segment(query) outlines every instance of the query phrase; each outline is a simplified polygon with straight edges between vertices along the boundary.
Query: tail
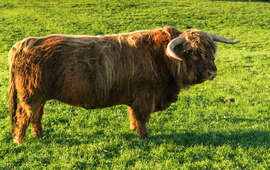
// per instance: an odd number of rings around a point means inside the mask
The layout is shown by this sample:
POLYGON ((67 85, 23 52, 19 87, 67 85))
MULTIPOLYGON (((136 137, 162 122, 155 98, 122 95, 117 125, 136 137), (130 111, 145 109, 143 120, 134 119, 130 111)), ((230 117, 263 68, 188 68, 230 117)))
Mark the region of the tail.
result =
POLYGON ((10 76, 9 93, 8 91, 9 99, 9 108, 11 124, 11 129, 12 135, 17 121, 16 113, 17 107, 17 92, 15 82, 15 70, 14 63, 16 52, 16 43, 12 48, 9 53, 9 58, 10 72, 10 76))

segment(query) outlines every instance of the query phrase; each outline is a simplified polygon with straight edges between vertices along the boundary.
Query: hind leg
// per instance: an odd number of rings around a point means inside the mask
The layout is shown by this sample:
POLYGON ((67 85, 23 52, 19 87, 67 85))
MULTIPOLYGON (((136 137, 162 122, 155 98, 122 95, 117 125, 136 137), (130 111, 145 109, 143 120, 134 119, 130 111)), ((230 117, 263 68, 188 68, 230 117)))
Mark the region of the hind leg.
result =
POLYGON ((16 144, 21 144, 26 132, 26 130, 30 122, 32 115, 36 112, 38 107, 34 107, 31 105, 24 102, 21 102, 18 107, 16 113, 16 117, 17 119, 13 133, 13 142, 16 144))
POLYGON ((41 122, 43 113, 44 105, 45 104, 41 104, 40 107, 39 107, 37 112, 33 113, 32 117, 31 118, 31 124, 32 126, 31 133, 33 137, 42 137, 43 135, 42 124, 41 122))
POLYGON ((22 103, 21 102, 18 106, 16 113, 16 117, 17 119, 14 130, 13 131, 13 142, 16 144, 20 144, 22 141, 25 135, 25 133, 30 121, 30 116, 31 115, 27 114, 26 104, 22 103))

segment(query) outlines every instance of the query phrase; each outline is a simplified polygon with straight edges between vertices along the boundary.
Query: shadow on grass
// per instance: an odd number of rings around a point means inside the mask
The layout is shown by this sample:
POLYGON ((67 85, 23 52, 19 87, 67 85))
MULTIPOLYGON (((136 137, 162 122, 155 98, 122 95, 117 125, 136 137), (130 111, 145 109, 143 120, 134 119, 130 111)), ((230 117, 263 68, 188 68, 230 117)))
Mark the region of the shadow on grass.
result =
POLYGON ((236 123, 243 122, 253 123, 254 122, 259 123, 263 123, 269 121, 270 121, 270 118, 258 119, 243 118, 223 118, 223 120, 224 120, 236 123))
MULTIPOLYGON (((270 131, 248 130, 250 131, 246 131, 220 132, 212 132, 202 133, 192 132, 169 134, 153 135, 146 139, 141 141, 135 133, 121 134, 117 135, 118 140, 123 140, 127 142, 135 143, 142 142, 146 144, 149 143, 160 145, 166 143, 172 143, 179 146, 190 147, 195 145, 214 146, 230 145, 232 147, 236 147, 240 146, 247 147, 263 147, 270 148, 270 131)), ((55 134, 52 136, 46 137, 40 142, 45 143, 50 143, 52 142, 63 145, 71 146, 75 145, 88 144, 99 141, 104 141, 105 137, 107 140, 112 139, 112 135, 108 136, 100 131, 95 132, 97 133, 76 135, 60 134, 55 134)))
MULTIPOLYGON (((106 136, 103 132, 102 130, 98 130, 94 133, 80 134, 76 134, 72 135, 65 133, 60 133, 49 131, 45 131, 45 135, 42 139, 38 139, 41 143, 46 144, 51 143, 55 143, 68 146, 71 146, 85 144, 90 144, 98 140, 105 140, 103 139, 107 137, 106 136)), ((111 136, 107 136, 108 139, 111 136)))
POLYGON ((253 130, 251 131, 238 131, 230 132, 227 134, 220 132, 210 132, 199 134, 190 132, 181 134, 175 134, 161 135, 151 136, 150 139, 157 144, 161 144, 164 140, 165 138, 168 143, 174 143, 177 145, 181 145, 187 147, 193 146, 196 145, 216 146, 229 145, 233 147, 241 146, 246 147, 259 147, 264 146, 262 147, 270 148, 270 132, 266 131, 261 131, 253 130))

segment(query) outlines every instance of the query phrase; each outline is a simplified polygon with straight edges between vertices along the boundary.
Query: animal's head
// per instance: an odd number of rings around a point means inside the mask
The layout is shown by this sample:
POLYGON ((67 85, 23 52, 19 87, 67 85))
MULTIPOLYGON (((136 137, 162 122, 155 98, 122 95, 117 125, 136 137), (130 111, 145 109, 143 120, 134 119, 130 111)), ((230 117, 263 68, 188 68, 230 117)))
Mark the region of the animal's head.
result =
POLYGON ((188 80, 191 84, 200 83, 206 80, 211 80, 215 78, 217 74, 217 70, 216 66, 214 62, 217 49, 216 41, 233 44, 239 42, 237 41, 230 40, 219 36, 211 34, 198 30, 187 30, 176 38, 170 41, 167 47, 167 55, 172 59, 182 63, 181 66, 182 72, 185 72, 188 80))

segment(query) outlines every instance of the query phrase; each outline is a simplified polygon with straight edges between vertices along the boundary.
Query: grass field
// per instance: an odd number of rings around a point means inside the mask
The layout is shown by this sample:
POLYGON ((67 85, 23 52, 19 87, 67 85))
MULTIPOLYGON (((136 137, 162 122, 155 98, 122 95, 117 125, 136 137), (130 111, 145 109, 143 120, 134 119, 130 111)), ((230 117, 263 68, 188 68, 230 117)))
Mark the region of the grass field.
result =
POLYGON ((202 0, 180 0, 176 1, 168 0, 113 0, 109 1, 105 0, 74 0, 6 0, 0 2, 0 130, 0 169, 39 169, 43 168, 54 169, 179 169, 270 169, 270 3, 265 1, 202 0), (135 133, 129 130, 129 123, 126 106, 117 106, 109 108, 94 110, 87 110, 66 105, 53 101, 47 103, 43 120, 45 135, 42 139, 32 139, 29 127, 24 143, 16 147, 12 142, 8 106, 8 99, 7 92, 9 79, 7 54, 12 45, 17 41, 29 36, 42 36, 54 33, 100 35, 126 32, 145 29, 152 29, 166 26, 172 26, 182 30, 195 28, 241 41, 241 43, 234 45, 219 44, 219 49, 216 61, 219 73, 216 79, 193 87, 179 94, 179 100, 166 110, 152 114, 149 124, 150 138, 141 141, 135 133))

